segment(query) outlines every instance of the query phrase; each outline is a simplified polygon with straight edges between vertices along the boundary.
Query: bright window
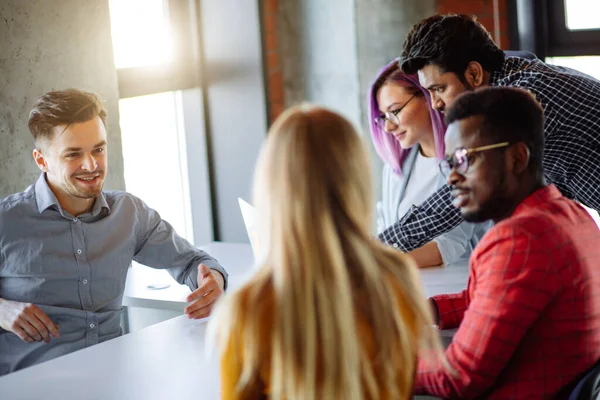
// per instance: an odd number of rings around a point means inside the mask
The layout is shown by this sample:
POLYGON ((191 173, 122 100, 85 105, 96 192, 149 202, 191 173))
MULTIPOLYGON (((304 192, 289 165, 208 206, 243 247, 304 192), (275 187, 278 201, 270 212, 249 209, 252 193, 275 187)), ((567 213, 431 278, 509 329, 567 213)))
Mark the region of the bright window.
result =
POLYGON ((170 92, 124 99, 119 100, 120 121, 124 160, 126 189, 131 193, 139 197, 160 213, 162 217, 172 225, 180 236, 187 238, 190 242, 194 242, 191 218, 188 170, 187 165, 185 136, 182 122, 180 92, 170 92))
POLYGON ((597 17, 600 12, 600 1, 596 0, 564 0, 565 4, 565 15, 567 28, 571 30, 577 30, 600 29, 600 19, 597 17))
MULTIPOLYGON (((143 96, 126 98, 119 101, 120 124, 123 151, 125 183, 127 191, 137 196, 160 213, 162 218, 170 223, 179 235, 194 243, 190 202, 188 168, 186 154, 186 146, 180 90, 143 96)), ((172 37, 169 29, 168 0, 109 0, 115 65, 119 69, 155 65, 165 65, 172 60, 172 37)))
POLYGON ((116 68, 125 68, 165 64, 172 60, 173 46, 168 15, 168 2, 164 0, 109 0, 111 24, 115 64, 116 68))
POLYGON ((567 67, 572 68, 585 73, 598 79, 600 79, 600 56, 574 56, 572 57, 546 57, 546 62, 551 64, 563 66, 567 67))

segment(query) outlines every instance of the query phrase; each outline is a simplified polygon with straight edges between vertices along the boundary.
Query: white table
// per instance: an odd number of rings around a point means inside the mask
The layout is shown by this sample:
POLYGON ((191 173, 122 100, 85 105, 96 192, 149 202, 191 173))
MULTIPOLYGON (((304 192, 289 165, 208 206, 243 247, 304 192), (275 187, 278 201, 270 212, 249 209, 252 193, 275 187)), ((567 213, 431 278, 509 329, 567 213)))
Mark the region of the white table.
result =
MULTIPOLYGON (((199 321, 189 320, 185 315, 170 320, 130 334, 8 375, 0 378, 0 396, 2 400, 46 399, 77 400, 81 399, 98 400, 126 399, 130 400, 175 399, 180 400, 219 399, 218 363, 215 355, 208 357, 205 350, 205 340, 206 320, 199 321)), ((253 263, 249 245, 212 243, 204 247, 223 264, 230 274, 230 284, 232 288, 240 285, 249 275, 253 263)), ((463 265, 423 270, 422 274, 426 295, 460 291, 465 287, 469 270, 463 265)), ((163 300, 152 291, 146 296, 143 290, 136 292, 131 289, 129 301, 156 306, 155 302, 177 302, 177 300, 163 300)))
MULTIPOLYGON (((185 285, 178 284, 166 270, 153 269, 134 262, 128 273, 123 302, 123 306, 140 307, 178 311, 182 312, 187 304, 185 300, 190 293, 190 289, 185 285), (157 284, 169 285, 166 289, 154 290, 147 286, 157 284)), ((250 276, 254 261, 252 250, 249 244, 213 242, 199 247, 218 260, 227 269, 229 276, 229 288, 234 289, 238 287, 250 276)), ((458 292, 466 287, 468 272, 467 259, 455 265, 444 267, 434 267, 421 270, 426 295, 430 296, 440 293, 447 293, 458 292)))
POLYGON ((190 320, 184 315, 121 337, 5 376, 0 379, 0 399, 5 400, 83 400, 153 400, 218 399, 219 393, 217 361, 206 358, 204 344, 206 320, 190 320))
MULTIPOLYGON (((177 311, 182 312, 187 304, 185 299, 191 292, 188 286, 178 284, 166 270, 154 269, 138 264, 134 262, 128 272, 123 301, 123 305, 129 307, 139 307, 177 311), (158 285, 170 285, 166 288, 157 290, 150 289, 148 285, 158 285)), ((200 248, 218 260, 226 269, 229 275, 229 288, 233 289, 240 286, 248 277, 254 263, 254 258, 251 247, 247 244, 212 242, 200 248)))
POLYGON ((449 293, 455 293, 466 289, 469 273, 468 260, 464 260, 454 265, 443 267, 436 267, 421 269, 420 268, 422 280, 424 286, 425 296, 430 297, 438 294, 449 293))

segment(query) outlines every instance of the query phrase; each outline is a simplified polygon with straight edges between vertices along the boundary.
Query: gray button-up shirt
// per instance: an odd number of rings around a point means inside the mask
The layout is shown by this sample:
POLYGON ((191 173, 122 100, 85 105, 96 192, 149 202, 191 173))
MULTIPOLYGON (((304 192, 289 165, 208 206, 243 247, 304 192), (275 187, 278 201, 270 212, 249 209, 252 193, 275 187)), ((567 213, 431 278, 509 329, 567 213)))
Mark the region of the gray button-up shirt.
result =
POLYGON ((121 334, 120 317, 127 272, 132 260, 154 268, 166 268, 178 283, 189 285, 192 290, 197 289, 197 270, 200 263, 220 272, 227 283, 227 274, 217 261, 176 234, 174 230, 159 214, 133 195, 122 191, 104 191, 96 200, 91 212, 75 217, 62 209, 42 174, 36 183, 23 192, 12 195, 0 201, 0 298, 36 304, 58 325, 60 337, 51 339, 51 343, 40 342, 28 343, 21 340, 16 334, 0 329, 0 375, 13 371, 117 337, 121 334))

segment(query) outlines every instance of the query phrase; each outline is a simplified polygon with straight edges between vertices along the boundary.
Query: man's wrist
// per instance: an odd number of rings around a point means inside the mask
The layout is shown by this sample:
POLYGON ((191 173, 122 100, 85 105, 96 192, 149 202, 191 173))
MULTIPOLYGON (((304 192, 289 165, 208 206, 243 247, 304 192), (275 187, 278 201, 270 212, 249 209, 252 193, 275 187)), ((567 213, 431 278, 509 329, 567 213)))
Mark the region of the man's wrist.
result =
POLYGON ((225 278, 223 274, 219 271, 215 269, 211 269, 211 271, 213 275, 217 281, 220 287, 224 290, 225 280, 225 278))

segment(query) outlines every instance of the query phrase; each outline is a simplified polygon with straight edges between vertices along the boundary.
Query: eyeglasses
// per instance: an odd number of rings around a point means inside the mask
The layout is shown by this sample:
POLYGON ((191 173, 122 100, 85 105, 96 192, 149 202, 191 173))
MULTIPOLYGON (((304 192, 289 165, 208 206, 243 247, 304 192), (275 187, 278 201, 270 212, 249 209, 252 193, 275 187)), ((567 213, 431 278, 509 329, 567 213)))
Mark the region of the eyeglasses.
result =
POLYGON ((466 173, 469 167, 469 155, 476 153, 493 149, 505 147, 510 145, 509 141, 496 144, 488 145, 469 149, 461 148, 456 149, 452 155, 440 161, 439 165, 441 173, 447 178, 449 176, 454 168, 460 175, 466 173))
POLYGON ((406 102, 403 106, 396 110, 389 112, 384 113, 384 114, 374 118, 374 122, 380 129, 385 130, 386 120, 390 122, 393 125, 397 127, 400 122, 398 116, 400 113, 408 104, 413 98, 419 94, 419 92, 415 92, 406 102))

